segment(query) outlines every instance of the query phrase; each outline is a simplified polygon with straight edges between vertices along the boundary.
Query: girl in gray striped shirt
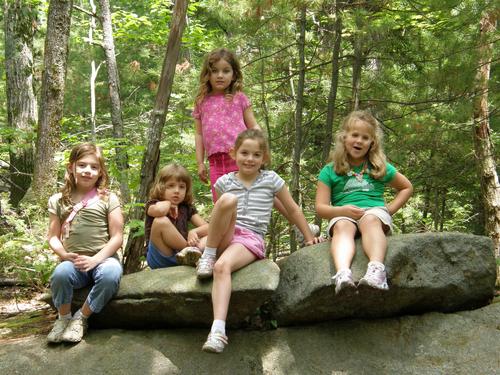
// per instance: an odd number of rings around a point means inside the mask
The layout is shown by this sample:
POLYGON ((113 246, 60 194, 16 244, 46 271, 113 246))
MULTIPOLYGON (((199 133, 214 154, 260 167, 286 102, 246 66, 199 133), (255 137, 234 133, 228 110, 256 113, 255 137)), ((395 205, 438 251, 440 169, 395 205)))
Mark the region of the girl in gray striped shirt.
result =
POLYGON ((214 319, 211 331, 203 347, 204 351, 220 353, 228 342, 225 332, 225 324, 231 292, 231 273, 265 257, 264 239, 270 219, 275 195, 282 202, 289 215, 291 222, 297 226, 304 236, 306 246, 321 242, 321 237, 314 237, 302 212, 291 196, 283 179, 274 172, 262 169, 270 160, 269 147, 263 133, 256 129, 249 129, 239 134, 230 154, 235 160, 239 170, 220 177, 214 186, 219 197, 212 212, 206 247, 197 267, 198 278, 214 277, 212 296, 214 319), (215 259, 218 251, 219 258, 215 259))

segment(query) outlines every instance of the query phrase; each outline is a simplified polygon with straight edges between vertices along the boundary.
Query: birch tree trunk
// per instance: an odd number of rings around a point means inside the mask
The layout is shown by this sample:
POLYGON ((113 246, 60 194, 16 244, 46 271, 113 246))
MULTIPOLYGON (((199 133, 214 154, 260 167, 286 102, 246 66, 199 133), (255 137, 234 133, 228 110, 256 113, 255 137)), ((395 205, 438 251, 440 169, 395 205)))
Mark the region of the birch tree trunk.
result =
POLYGON ((120 82, 116 59, 111 19, 110 5, 108 0, 99 0, 101 14, 100 18, 103 30, 103 47, 105 52, 107 69, 109 86, 109 93, 111 105, 111 116, 113 127, 113 135, 116 143, 115 154, 115 161, 119 175, 120 188, 122 200, 125 204, 130 202, 130 191, 128 185, 128 155, 126 149, 126 141, 124 137, 123 121, 120 92, 120 82))
POLYGON ((44 69, 42 79, 40 112, 39 113, 36 152, 36 160, 32 185, 32 192, 31 199, 45 206, 48 198, 56 190, 57 174, 57 164, 54 158, 55 152, 59 149, 60 125, 63 114, 63 107, 68 50, 68 42, 70 30, 72 6, 73 0, 50 0, 47 23, 47 32, 44 50, 44 69))
POLYGON ((34 160, 34 144, 32 140, 36 129, 37 111, 37 102, 33 87, 33 39, 37 15, 37 7, 21 0, 5 1, 4 7, 5 63, 8 124, 13 130, 13 135, 7 140, 10 144, 9 158, 10 162, 10 195, 9 199, 12 206, 16 208, 30 186, 34 160))
MULTIPOLYGON (((176 0, 173 12, 167 47, 155 103, 152 115, 151 125, 148 130, 148 144, 143 158, 140 177, 141 177, 141 183, 136 202, 144 203, 147 199, 158 165, 160 152, 159 149, 162 132, 165 122, 174 76, 176 64, 178 60, 180 47, 182 36, 186 22, 186 13, 188 4, 188 0, 176 0)), ((144 241, 143 236, 136 236, 132 231, 129 235, 125 253, 124 272, 129 273, 134 272, 138 270, 140 266, 140 258, 142 254, 144 241)), ((144 216, 144 207, 136 207, 132 213, 131 218, 137 220, 142 220, 144 216)))
POLYGON ((489 122, 488 95, 488 88, 493 46, 491 42, 493 38, 496 29, 497 13, 493 10, 483 16, 480 22, 480 34, 479 57, 478 71, 476 77, 476 95, 473 105, 474 134, 475 154, 478 163, 482 194, 485 213, 485 233, 493 239, 496 257, 500 257, 500 187, 497 173, 489 122))
MULTIPOLYGON (((299 184, 300 170, 300 163, 303 143, 302 138, 303 101, 305 77, 305 39, 306 17, 306 6, 302 5, 300 11, 300 18, 298 22, 298 25, 300 29, 298 45, 299 61, 299 75, 296 96, 295 125, 295 136, 292 160, 292 178, 290 188, 293 199, 300 205, 300 188, 299 184)), ((293 234, 290 239, 290 251, 293 252, 296 250, 296 242, 293 234)))

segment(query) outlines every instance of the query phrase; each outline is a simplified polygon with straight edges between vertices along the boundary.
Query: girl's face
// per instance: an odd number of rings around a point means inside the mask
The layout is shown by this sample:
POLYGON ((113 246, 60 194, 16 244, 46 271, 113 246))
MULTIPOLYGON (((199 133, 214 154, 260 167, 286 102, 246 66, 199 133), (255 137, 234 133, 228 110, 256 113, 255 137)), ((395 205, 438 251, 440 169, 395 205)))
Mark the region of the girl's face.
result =
POLYGON ((75 179, 76 185, 77 190, 84 192, 89 191, 96 186, 97 181, 101 175, 101 170, 99 160, 97 156, 93 154, 89 154, 77 160, 71 167, 75 179))
POLYGON ((353 125, 347 133, 345 137, 344 143, 345 147, 348 157, 350 163, 354 165, 358 165, 365 161, 365 158, 373 142, 373 138, 371 134, 370 127, 366 122, 357 120, 353 125))
POLYGON ((187 187, 186 183, 182 181, 172 177, 166 181, 165 186, 164 195, 163 199, 170 201, 173 205, 178 205, 184 201, 186 195, 187 187))
POLYGON ((211 85, 213 92, 218 93, 223 93, 230 85, 233 79, 233 70, 230 64, 224 59, 221 59, 212 65, 209 75, 209 81, 211 85))
POLYGON ((258 140, 252 139, 245 139, 240 146, 234 153, 234 157, 239 170, 240 175, 250 176, 257 175, 264 163, 265 154, 258 140))

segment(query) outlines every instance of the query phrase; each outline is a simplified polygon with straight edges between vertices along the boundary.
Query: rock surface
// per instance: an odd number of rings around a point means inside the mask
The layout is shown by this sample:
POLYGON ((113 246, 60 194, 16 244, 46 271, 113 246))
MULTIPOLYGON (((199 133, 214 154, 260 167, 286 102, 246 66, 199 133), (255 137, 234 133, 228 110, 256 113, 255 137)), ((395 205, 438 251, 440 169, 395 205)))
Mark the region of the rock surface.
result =
MULTIPOLYGON (((429 311, 452 312, 486 305, 493 298, 496 272, 492 241, 488 237, 451 233, 427 233, 423 234, 402 235, 389 237, 386 261, 390 290, 385 292, 364 289, 353 295, 336 297, 331 278, 336 272, 329 252, 330 242, 299 250, 280 262, 281 273, 279 286, 273 296, 271 312, 280 326, 287 325, 305 324, 349 317, 385 317, 421 313, 429 311)), ((368 261, 361 248, 361 244, 358 239, 356 253, 352 267, 355 280, 359 280, 365 273, 368 261)))
POLYGON ((309 326, 280 328, 272 331, 229 331, 229 345, 221 355, 202 353, 200 349, 208 330, 189 329, 132 331, 112 329, 106 330, 90 330, 82 342, 75 345, 64 344, 53 346, 47 345, 43 335, 18 340, 0 341, 0 374, 46 375, 71 374, 115 374, 119 375, 134 374, 226 374, 230 375, 249 374, 290 375, 398 374, 413 375, 469 374, 488 375, 499 373, 500 361, 498 350, 500 346, 500 303, 494 303, 481 309, 448 314, 438 313, 387 319, 359 320, 354 319, 335 321, 309 326))
MULTIPOLYGON (((100 314, 93 314, 91 324, 95 326, 114 328, 175 327, 210 327, 213 317, 211 299, 212 279, 204 281, 197 280, 194 267, 181 266, 154 270, 146 270, 123 277, 118 294, 107 305, 100 314)), ((265 301, 269 300, 278 284, 280 270, 276 264, 268 260, 263 260, 254 263, 233 274, 232 285, 231 306, 228 317, 228 326, 237 327, 245 324, 247 320, 265 301)), ((80 307, 87 294, 87 290, 75 294, 74 305, 80 307)))

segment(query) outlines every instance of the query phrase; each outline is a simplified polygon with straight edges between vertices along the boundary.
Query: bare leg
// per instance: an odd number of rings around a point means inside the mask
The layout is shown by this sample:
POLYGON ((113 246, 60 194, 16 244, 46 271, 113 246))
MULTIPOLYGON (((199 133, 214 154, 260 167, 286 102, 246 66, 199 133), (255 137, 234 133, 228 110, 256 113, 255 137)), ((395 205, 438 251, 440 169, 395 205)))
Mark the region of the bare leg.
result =
POLYGON ((71 313, 71 303, 67 303, 69 304, 64 304, 59 306, 58 313, 61 315, 67 315, 67 314, 71 313))
POLYGON ((159 249, 162 254, 166 256, 170 256, 174 254, 174 249, 178 250, 188 246, 187 242, 179 232, 175 226, 165 215, 164 217, 159 217, 154 219, 151 229, 151 233, 150 240, 159 249))
POLYGON ((387 239, 383 229, 383 224, 378 217, 371 215, 366 215, 359 223, 359 227, 362 237, 363 248, 370 261, 377 261, 384 264, 384 261, 387 249, 387 239))
POLYGON ((212 292, 212 301, 214 313, 214 319, 222 320, 226 320, 231 293, 232 286, 231 273, 253 262, 257 259, 256 256, 249 251, 242 244, 232 244, 225 250, 217 261, 214 267, 213 277, 214 277, 212 292))
POLYGON ((340 220, 333 226, 333 233, 331 245, 331 254, 334 261, 334 264, 337 271, 343 269, 350 269, 352 260, 355 253, 355 243, 354 238, 357 231, 357 226, 353 222, 346 220, 340 220))
POLYGON ((216 248, 220 251, 225 249, 229 244, 233 237, 236 219, 237 199, 233 194, 223 194, 214 205, 208 230, 208 234, 206 242, 206 246, 212 248, 216 248))
POLYGON ((82 314, 86 317, 88 317, 93 313, 89 306, 88 305, 86 301, 81 308, 81 310, 82 314))

